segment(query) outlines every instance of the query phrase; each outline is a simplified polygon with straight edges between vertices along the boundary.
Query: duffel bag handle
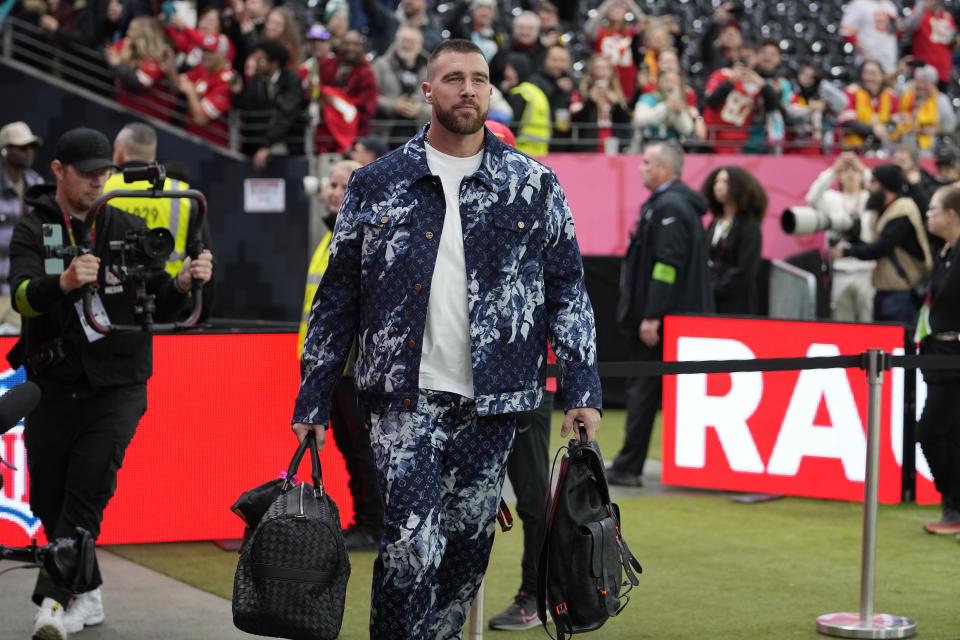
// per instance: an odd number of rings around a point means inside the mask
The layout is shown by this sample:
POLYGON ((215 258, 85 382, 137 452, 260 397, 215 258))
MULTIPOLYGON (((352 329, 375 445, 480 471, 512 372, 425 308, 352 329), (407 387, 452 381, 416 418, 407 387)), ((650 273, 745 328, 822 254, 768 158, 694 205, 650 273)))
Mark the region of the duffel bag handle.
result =
POLYGON ((313 465, 312 477, 314 481, 314 486, 322 488, 322 471, 320 465, 319 455, 313 430, 311 430, 304 438, 301 442, 292 459, 287 471, 281 487, 281 492, 287 492, 291 486, 292 481, 298 470, 303 457, 307 450, 309 449, 311 453, 311 458, 313 465))
POLYGON ((323 494, 324 490, 323 479, 318 447, 317 447, 314 433, 312 430, 308 436, 310 442, 309 447, 310 449, 312 465, 312 477, 314 485, 314 490, 315 496, 319 498, 323 494))
POLYGON ((585 423, 581 420, 577 420, 576 422, 578 429, 578 431, 580 442, 584 443, 588 443, 588 436, 587 431, 585 427, 585 423))

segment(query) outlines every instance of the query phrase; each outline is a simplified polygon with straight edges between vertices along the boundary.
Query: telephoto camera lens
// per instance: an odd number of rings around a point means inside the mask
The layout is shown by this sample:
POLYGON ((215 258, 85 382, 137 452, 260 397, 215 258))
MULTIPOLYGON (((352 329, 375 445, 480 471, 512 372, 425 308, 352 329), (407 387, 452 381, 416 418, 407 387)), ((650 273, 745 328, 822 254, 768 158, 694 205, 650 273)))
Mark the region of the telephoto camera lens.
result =
POLYGON ((796 235, 805 235, 830 230, 842 233, 854 231, 859 223, 858 216, 846 213, 842 214, 828 214, 806 206, 786 208, 781 215, 781 227, 785 233, 796 235))

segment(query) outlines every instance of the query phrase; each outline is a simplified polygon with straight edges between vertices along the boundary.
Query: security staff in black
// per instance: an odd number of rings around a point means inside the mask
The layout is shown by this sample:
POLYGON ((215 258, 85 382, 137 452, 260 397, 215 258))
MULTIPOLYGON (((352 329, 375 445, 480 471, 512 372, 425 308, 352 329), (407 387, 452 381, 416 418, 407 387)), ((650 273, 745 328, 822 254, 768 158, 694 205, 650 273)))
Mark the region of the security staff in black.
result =
MULTIPOLYGON (((108 139, 93 129, 74 129, 64 134, 57 143, 51 169, 57 179, 56 185, 38 185, 28 190, 25 199, 31 210, 14 230, 10 248, 11 268, 10 283, 16 309, 23 317, 23 332, 7 359, 14 368, 25 365, 28 377, 41 387, 42 403, 26 417, 24 435, 30 479, 30 509, 42 521, 47 539, 70 536, 77 525, 98 536, 104 509, 115 491, 117 472, 147 404, 146 383, 152 372, 152 343, 150 335, 142 332, 101 334, 91 330, 82 314, 81 287, 95 282, 94 313, 105 313, 110 323, 136 324, 131 308, 136 294, 111 270, 109 241, 123 240, 129 231, 147 228, 142 219, 106 205, 91 220, 89 208, 100 195, 112 161, 108 139), (64 272, 49 276, 45 270, 44 227, 62 232, 63 244, 77 246, 89 241, 92 253, 63 260, 64 272)), ((41 572, 32 598, 40 607, 35 615, 34 637, 65 638, 68 627, 74 630, 104 620, 99 588, 71 600, 72 595, 41 572), (80 619, 71 619, 70 613, 79 611, 80 619)), ((187 260, 175 279, 163 271, 147 283, 147 291, 156 294, 157 320, 171 317, 183 307, 192 278, 207 281, 212 270, 212 256, 206 250, 195 260, 187 260)))
MULTIPOLYGON (((651 192, 641 211, 622 266, 617 318, 618 326, 628 337, 629 357, 634 360, 662 360, 662 318, 672 313, 710 313, 715 309, 708 265, 707 242, 701 219, 708 208, 707 198, 680 182, 684 159, 682 148, 672 143, 653 143, 645 148, 641 167, 643 183, 651 192)), ((657 376, 639 376, 627 381, 627 412, 624 446, 607 472, 608 484, 639 487, 655 417, 661 404, 662 378, 657 376)))
MULTIPOLYGON (((956 370, 922 370, 927 387, 927 397, 917 428, 917 437, 934 478, 935 485, 942 497, 942 517, 939 521, 925 523, 926 532, 938 534, 960 534, 960 368, 956 370)), ((928 297, 918 321, 918 333, 921 354, 947 355, 960 356, 960 249, 957 245, 960 238, 960 188, 949 186, 937 190, 931 200, 926 216, 927 230, 946 241, 935 265, 928 297)))

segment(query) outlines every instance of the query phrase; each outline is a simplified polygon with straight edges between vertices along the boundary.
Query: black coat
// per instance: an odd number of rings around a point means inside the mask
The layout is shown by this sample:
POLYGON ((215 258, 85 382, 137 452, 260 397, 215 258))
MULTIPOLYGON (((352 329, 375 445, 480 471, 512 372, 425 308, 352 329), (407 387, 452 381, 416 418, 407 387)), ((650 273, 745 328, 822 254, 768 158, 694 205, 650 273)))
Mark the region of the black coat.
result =
POLYGON ((714 218, 707 233, 707 239, 710 244, 709 254, 711 282, 714 294, 716 311, 723 314, 745 315, 758 313, 759 301, 757 286, 757 276, 761 262, 762 237, 760 223, 755 219, 745 214, 736 214, 728 234, 714 245, 712 241, 715 228, 719 218, 714 218))
MULTIPOLYGON (((936 334, 960 331, 960 247, 955 246, 939 254, 931 277, 929 322, 931 333, 936 334)), ((947 340, 938 340, 931 336, 924 339, 919 348, 922 354, 960 356, 960 343, 957 339, 947 340)), ((936 370, 924 369, 923 374, 927 384, 939 384, 960 381, 960 370, 936 370)))
MULTIPOLYGON (((88 385, 95 388, 146 382, 152 373, 152 339, 148 333, 112 333, 92 342, 88 340, 75 305, 82 298, 80 289, 63 294, 59 284, 59 275, 46 275, 44 260, 43 225, 49 224, 61 227, 64 244, 70 244, 62 212, 54 197, 55 185, 37 185, 27 190, 25 202, 33 208, 16 226, 10 245, 11 272, 10 283, 14 296, 14 307, 23 317, 21 337, 7 357, 14 369, 25 363, 29 379, 41 379, 65 385, 88 385), (43 366, 38 366, 38 355, 58 353, 62 356, 43 366)), ((101 258, 98 285, 99 296, 112 324, 136 324, 131 307, 136 300, 133 288, 126 283, 119 289, 117 280, 106 278, 112 261, 108 242, 123 240, 129 231, 147 228, 143 219, 106 204, 96 218, 94 254, 101 258)), ((185 305, 186 297, 177 291, 170 275, 164 271, 147 282, 147 292, 156 294, 157 321, 171 319, 185 305)), ((71 225, 79 244, 89 231, 84 223, 74 219, 71 225)), ((64 269, 70 260, 64 259, 64 269)))
POLYGON ((247 134, 256 137, 263 137, 264 141, 260 146, 268 147, 276 143, 294 139, 299 143, 306 123, 304 110, 305 102, 301 80, 296 71, 288 68, 282 68, 275 84, 270 79, 259 73, 254 74, 242 93, 234 97, 234 104, 238 109, 263 112, 262 116, 247 116, 243 119, 247 125, 259 123, 259 127, 247 134))
POLYGON ((700 217, 707 211, 708 203, 702 195, 678 181, 674 181, 665 189, 654 193, 642 207, 635 232, 631 237, 621 271, 620 297, 617 310, 617 322, 621 330, 629 336, 636 336, 641 321, 645 319, 659 319, 670 313, 708 313, 715 310, 707 264, 707 245, 700 217))

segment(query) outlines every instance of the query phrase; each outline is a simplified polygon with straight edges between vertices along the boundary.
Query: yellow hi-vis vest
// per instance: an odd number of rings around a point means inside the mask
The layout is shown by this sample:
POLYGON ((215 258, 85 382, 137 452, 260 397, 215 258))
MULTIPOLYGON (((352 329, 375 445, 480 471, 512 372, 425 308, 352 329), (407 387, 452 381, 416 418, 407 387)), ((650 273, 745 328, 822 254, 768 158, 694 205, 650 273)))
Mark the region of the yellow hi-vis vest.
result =
MULTIPOLYGON (((180 270, 186 257, 186 248, 188 237, 191 203, 190 198, 170 198, 124 197, 111 199, 108 204, 143 218, 149 228, 167 228, 173 235, 175 242, 174 249, 166 262, 166 271, 172 276, 176 277, 180 270)), ((148 180, 125 183, 122 173, 115 173, 108 178, 104 187, 104 192, 115 190, 149 190, 153 187, 148 180)), ((182 181, 166 178, 162 190, 179 191, 188 189, 189 185, 182 181)))
POLYGON ((548 153, 551 130, 551 110, 548 98, 540 88, 529 82, 523 82, 511 89, 510 94, 520 94, 526 102, 525 108, 520 120, 519 130, 516 139, 516 148, 521 151, 531 156, 542 156, 548 153))
POLYGON ((302 354, 306 334, 308 326, 310 313, 315 295, 321 279, 328 265, 329 261, 332 232, 328 231, 322 239, 314 253, 308 268, 307 279, 299 331, 297 352, 299 358, 302 354))

